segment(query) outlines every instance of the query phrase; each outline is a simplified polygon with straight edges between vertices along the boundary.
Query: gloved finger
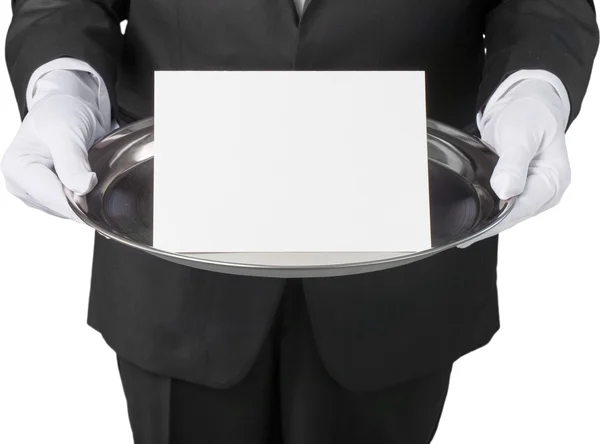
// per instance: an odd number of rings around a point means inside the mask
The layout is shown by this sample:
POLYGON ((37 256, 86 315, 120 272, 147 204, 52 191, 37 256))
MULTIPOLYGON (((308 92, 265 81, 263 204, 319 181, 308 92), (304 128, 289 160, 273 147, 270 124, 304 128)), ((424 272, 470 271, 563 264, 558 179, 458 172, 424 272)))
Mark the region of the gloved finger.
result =
POLYGON ((29 196, 24 192, 19 192, 16 188, 12 188, 7 182, 7 190, 12 194, 19 198, 25 205, 31 208, 36 210, 41 211, 54 217, 57 217, 63 219, 71 219, 64 215, 55 212, 49 209, 35 203, 34 201, 30 200, 29 196))
POLYGON ((53 113, 53 119, 35 119, 36 132, 48 149, 52 158, 55 170, 61 182, 69 189, 75 193, 81 195, 87 194, 97 183, 97 177, 91 170, 87 156, 88 149, 97 138, 103 133, 103 129, 90 109, 82 104, 75 98, 63 98, 61 100, 61 107, 57 107, 51 99, 40 103, 36 112, 45 112, 42 108, 49 107, 53 113), (65 100, 72 100, 70 106, 65 106, 65 100))
POLYGON ((73 215, 73 218, 57 213, 47 208, 45 208, 34 203, 33 202, 23 201, 24 204, 31 208, 45 213, 51 216, 63 219, 71 220, 82 223, 81 221, 77 219, 72 219, 76 217, 77 216, 73 215))
POLYGON ((468 248, 470 246, 478 242, 488 238, 496 235, 500 233, 500 231, 497 226, 488 231, 467 242, 461 244, 457 246, 457 248, 462 249, 468 248))
POLYGON ((513 208, 506 218, 495 227, 472 240, 458 246, 458 248, 466 248, 471 245, 482 240, 496 235, 511 228, 519 223, 536 215, 555 205, 556 191, 556 186, 552 178, 547 169, 539 168, 532 168, 524 191, 517 197, 513 208))
POLYGON ((555 194, 560 197, 571 183, 571 171, 567 148, 564 134, 541 151, 530 164, 530 170, 542 171, 548 177, 555 189, 555 194))
POLYGON ((9 192, 19 198, 29 206, 63 218, 67 218, 81 222, 69 205, 63 190, 63 186, 56 175, 47 165, 47 160, 32 155, 28 156, 21 155, 9 162, 10 166, 5 173, 6 186, 9 192))

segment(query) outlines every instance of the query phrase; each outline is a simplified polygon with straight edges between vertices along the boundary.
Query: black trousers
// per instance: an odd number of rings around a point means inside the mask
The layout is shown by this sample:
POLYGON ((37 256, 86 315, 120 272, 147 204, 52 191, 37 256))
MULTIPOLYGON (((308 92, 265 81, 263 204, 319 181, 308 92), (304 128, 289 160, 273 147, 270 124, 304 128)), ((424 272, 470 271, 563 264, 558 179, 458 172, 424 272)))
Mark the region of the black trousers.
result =
POLYGON ((234 387, 219 390, 148 372, 120 358, 118 363, 128 407, 128 411, 135 444, 429 444, 436 431, 447 393, 451 368, 442 368, 435 372, 384 390, 369 392, 354 392, 344 389, 329 376, 320 359, 312 333, 300 281, 289 280, 271 332, 248 375, 234 387))

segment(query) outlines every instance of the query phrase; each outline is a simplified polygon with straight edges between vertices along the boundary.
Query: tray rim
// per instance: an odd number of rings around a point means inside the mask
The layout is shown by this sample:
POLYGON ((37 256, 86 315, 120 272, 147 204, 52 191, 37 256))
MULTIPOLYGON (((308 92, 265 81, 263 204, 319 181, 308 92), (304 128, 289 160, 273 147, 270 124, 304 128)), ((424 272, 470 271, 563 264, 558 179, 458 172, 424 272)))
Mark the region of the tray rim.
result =
MULTIPOLYGON (((407 255, 368 261, 338 264, 318 265, 283 265, 253 264, 215 260, 190 256, 184 254, 165 251, 134 241, 123 236, 112 232, 99 225, 86 215, 80 208, 81 200, 85 201, 86 196, 79 196, 63 186, 69 205, 75 213, 83 222, 105 238, 116 241, 124 245, 166 260, 194 268, 231 274, 259 277, 286 278, 310 278, 343 276, 373 272, 405 265, 421 260, 471 241, 480 237, 501 223, 513 209, 516 202, 516 197, 499 200, 500 212, 494 220, 481 228, 475 233, 442 246, 434 247, 407 255)), ((464 137, 475 139, 484 148, 495 154, 489 146, 479 138, 433 119, 427 118, 427 125, 442 131, 446 129, 453 133, 459 133, 464 137)), ((146 126, 153 120, 152 116, 113 130, 97 143, 107 142, 121 131, 125 134, 135 126, 146 126)), ((151 156, 142 163, 154 158, 151 156)))

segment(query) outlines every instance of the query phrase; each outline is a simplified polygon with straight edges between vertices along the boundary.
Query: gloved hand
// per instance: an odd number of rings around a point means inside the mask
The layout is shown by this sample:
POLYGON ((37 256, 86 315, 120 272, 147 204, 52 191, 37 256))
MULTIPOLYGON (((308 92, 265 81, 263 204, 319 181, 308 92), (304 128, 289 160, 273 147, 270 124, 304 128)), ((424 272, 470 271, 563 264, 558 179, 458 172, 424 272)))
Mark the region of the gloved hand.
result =
POLYGON ((35 84, 35 90, 28 104, 29 111, 9 148, 4 155, 0 167, 5 177, 8 191, 21 199, 28 205, 56 216, 80 221, 68 205, 63 189, 63 185, 78 195, 84 195, 91 191, 97 182, 96 174, 91 171, 87 156, 89 147, 111 129, 110 116, 102 115, 98 102, 98 84, 91 74, 82 71, 54 70, 43 75, 35 84))
POLYGON ((518 82, 499 99, 485 110, 478 123, 482 139, 498 154, 499 160, 491 178, 491 187, 501 200, 517 196, 515 206, 506 218, 500 224, 476 239, 460 245, 459 248, 465 248, 478 241, 495 235, 558 204, 570 182, 571 174, 565 139, 565 133, 570 109, 556 89, 548 82, 538 79, 529 79, 518 82))

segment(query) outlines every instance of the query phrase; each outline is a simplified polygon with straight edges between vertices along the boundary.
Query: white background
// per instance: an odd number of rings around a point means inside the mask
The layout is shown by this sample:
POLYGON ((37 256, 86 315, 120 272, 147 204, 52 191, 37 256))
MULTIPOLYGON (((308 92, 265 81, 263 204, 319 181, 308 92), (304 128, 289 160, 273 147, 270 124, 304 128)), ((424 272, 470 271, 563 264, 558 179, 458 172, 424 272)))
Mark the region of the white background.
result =
MULTIPOLYGON (((600 443, 600 292, 599 287, 600 213, 598 206, 600 163, 600 73, 596 70, 581 114, 567 135, 574 177, 571 186, 560 205, 502 235, 498 268, 502 327, 490 345, 457 361, 446 406, 435 444, 600 443)), ((93 231, 81 225, 54 218, 25 206, 0 188, 0 443, 13 444, 51 443, 72 444, 130 444, 132 440, 114 356, 99 335, 86 325, 87 298, 89 286, 93 231)), ((0 70, 0 152, 8 146, 19 125, 19 116, 5 67, 0 70)), ((0 10, 0 31, 4 36, 10 17, 10 2, 4 1, 0 10)))

